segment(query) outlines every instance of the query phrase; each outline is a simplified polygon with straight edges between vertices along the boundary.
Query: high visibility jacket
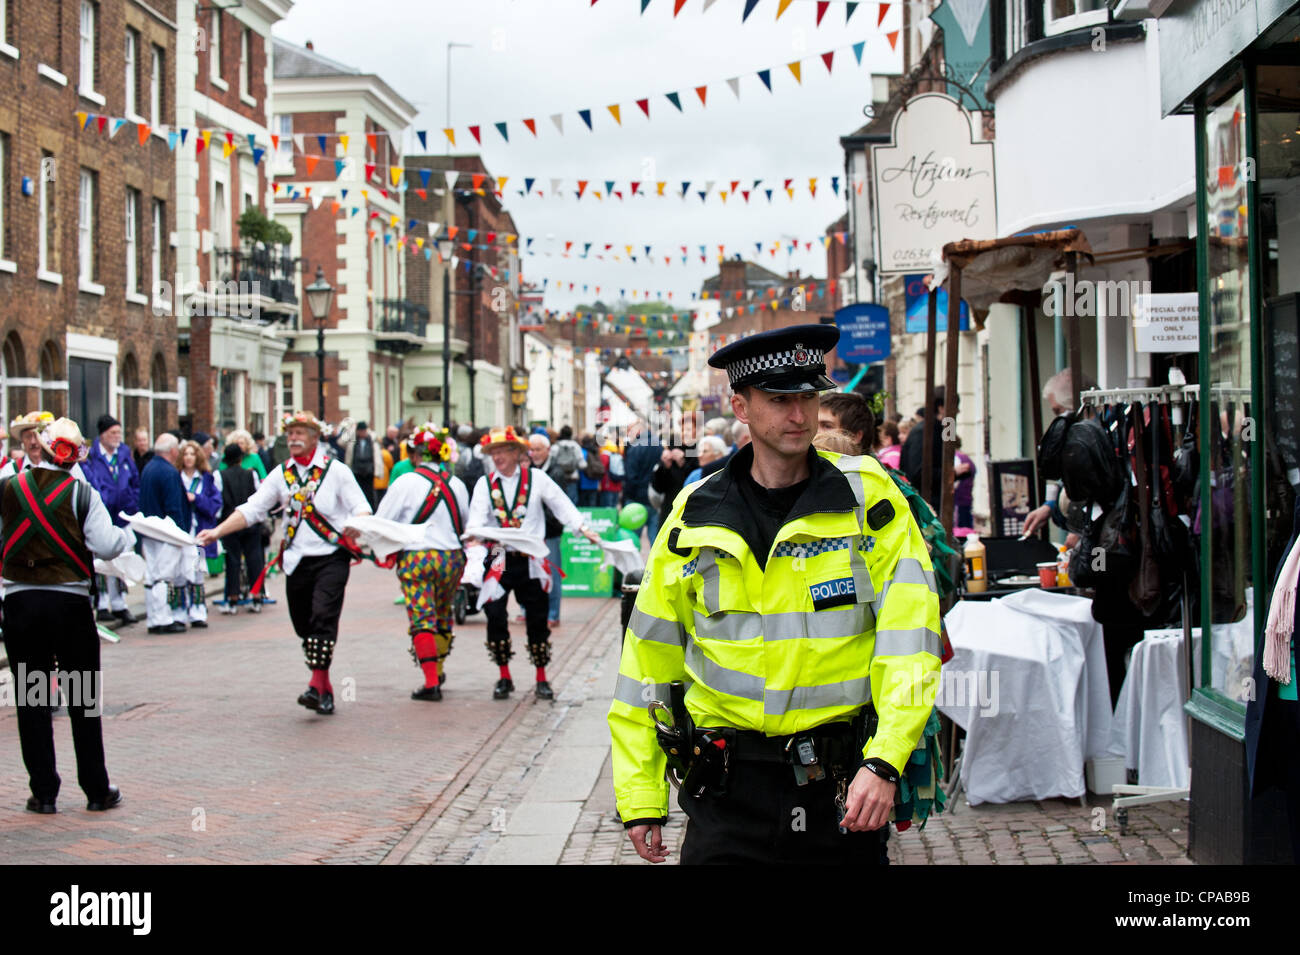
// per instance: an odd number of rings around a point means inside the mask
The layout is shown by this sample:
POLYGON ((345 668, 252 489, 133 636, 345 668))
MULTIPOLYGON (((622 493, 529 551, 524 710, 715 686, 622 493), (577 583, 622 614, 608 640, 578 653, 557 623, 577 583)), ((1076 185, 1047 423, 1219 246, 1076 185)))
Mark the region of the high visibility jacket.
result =
POLYGON ((658 818, 668 814, 666 764, 645 705, 653 700, 668 701, 668 683, 679 679, 687 683, 686 706, 698 727, 731 727, 779 736, 803 732, 830 722, 850 720, 872 700, 879 720, 875 735, 864 744, 863 758, 881 758, 900 771, 920 741, 936 697, 940 659, 939 603, 927 549, 905 499, 874 458, 810 451, 810 481, 786 518, 762 570, 741 533, 747 519, 735 469, 749 467, 753 452, 741 452, 722 470, 682 492, 654 542, 625 638, 614 699, 609 710, 616 803, 623 820, 658 818))

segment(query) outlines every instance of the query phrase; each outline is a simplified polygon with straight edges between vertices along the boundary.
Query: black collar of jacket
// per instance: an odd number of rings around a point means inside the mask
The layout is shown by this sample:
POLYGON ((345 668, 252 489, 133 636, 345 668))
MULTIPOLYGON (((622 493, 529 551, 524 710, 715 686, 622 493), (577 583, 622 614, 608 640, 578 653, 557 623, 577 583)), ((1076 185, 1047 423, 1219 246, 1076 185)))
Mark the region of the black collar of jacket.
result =
MULTIPOLYGON (((691 493, 684 506, 682 519, 686 526, 712 525, 728 528, 744 536, 744 529, 749 523, 746 505, 738 485, 742 475, 750 472, 753 461, 753 447, 751 443, 734 454, 723 469, 708 479, 691 493)), ((808 452, 810 473, 809 482, 787 516, 786 524, 813 513, 852 512, 857 502, 847 478, 837 467, 810 447, 808 452)))

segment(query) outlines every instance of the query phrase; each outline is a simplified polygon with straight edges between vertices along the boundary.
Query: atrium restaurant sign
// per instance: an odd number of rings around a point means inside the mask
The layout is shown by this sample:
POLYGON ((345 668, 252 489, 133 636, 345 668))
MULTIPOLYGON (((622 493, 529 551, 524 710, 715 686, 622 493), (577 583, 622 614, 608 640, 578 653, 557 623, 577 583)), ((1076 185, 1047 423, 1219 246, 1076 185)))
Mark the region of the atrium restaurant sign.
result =
POLYGON ((894 117, 891 145, 872 147, 875 195, 875 228, 879 244, 878 262, 881 273, 930 272, 943 245, 954 240, 996 238, 996 216, 993 143, 975 139, 973 124, 978 114, 969 114, 953 99, 940 93, 927 93, 913 98, 894 117))
POLYGON ((1162 115, 1168 115, 1176 110, 1219 70, 1248 47, 1289 9, 1295 0, 1176 0, 1158 20, 1160 59, 1162 115))

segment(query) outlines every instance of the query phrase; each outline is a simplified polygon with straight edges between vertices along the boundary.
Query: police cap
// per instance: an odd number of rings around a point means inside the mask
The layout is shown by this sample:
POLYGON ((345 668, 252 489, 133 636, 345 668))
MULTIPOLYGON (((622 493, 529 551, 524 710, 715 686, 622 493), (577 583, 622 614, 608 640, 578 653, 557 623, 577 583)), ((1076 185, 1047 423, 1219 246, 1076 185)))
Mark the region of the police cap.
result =
POLYGON ((834 325, 805 324, 761 332, 725 346, 709 357, 709 366, 726 370, 732 389, 751 386, 766 392, 788 394, 830 390, 838 387, 826 374, 825 356, 838 342, 840 332, 834 325))

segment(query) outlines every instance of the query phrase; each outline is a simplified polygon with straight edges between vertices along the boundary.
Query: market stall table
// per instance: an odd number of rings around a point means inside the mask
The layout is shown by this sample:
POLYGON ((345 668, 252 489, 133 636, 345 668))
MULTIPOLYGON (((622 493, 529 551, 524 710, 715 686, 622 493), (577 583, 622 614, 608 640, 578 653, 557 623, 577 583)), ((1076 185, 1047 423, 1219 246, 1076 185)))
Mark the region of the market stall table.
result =
POLYGON ((1092 619, 1090 599, 1033 589, 986 602, 960 601, 944 618, 955 655, 942 669, 937 707, 967 733, 961 771, 970 804, 1082 796, 1085 790, 1084 762, 1105 755, 1109 743, 1112 717, 1101 626, 1092 619))

